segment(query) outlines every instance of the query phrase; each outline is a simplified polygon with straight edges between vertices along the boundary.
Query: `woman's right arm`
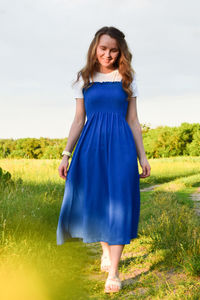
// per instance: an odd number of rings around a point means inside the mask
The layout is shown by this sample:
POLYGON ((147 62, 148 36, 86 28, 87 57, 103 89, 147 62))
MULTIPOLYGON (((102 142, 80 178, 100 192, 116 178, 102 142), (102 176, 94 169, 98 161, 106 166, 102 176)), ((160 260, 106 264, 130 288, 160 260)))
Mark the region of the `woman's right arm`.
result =
MULTIPOLYGON (((74 119, 70 128, 70 129, 66 146, 64 150, 71 152, 72 152, 77 141, 81 133, 85 123, 86 114, 84 104, 84 99, 82 98, 76 98, 76 111, 74 119)), ((69 162, 69 158, 67 155, 63 155, 63 158, 58 169, 59 175, 61 178, 66 179, 67 174, 67 170, 69 162)))

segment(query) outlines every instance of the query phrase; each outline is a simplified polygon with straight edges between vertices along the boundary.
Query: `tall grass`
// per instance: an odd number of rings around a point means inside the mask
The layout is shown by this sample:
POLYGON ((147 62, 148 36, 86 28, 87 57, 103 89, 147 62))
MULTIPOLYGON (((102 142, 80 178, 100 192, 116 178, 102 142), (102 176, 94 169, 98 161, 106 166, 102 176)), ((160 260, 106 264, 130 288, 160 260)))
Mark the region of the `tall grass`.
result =
MULTIPOLYGON (((92 297, 90 293, 91 284, 88 279, 86 270, 89 264, 94 262, 95 252, 95 245, 87 245, 78 240, 70 241, 61 246, 56 246, 56 230, 64 189, 64 181, 58 175, 59 160, 22 160, 2 159, 0 163, 1 167, 11 173, 14 184, 8 184, 1 186, 0 193, 0 299, 7 300, 28 300, 37 299, 41 300, 88 299, 92 297)), ((195 214, 191 203, 188 199, 188 188, 190 193, 199 183, 200 158, 184 158, 180 158, 149 160, 152 170, 150 177, 140 181, 140 186, 159 183, 164 183, 156 191, 141 194, 141 214, 139 226, 139 241, 145 239, 149 241, 150 246, 149 251, 155 252, 160 250, 164 255, 163 259, 158 260, 154 267, 161 265, 167 268, 176 267, 186 271, 190 275, 200 275, 200 226, 199 219, 195 214)), ((95 267, 99 270, 99 265, 95 267)))
POLYGON ((147 207, 142 212, 142 218, 146 221, 142 223, 141 234, 151 237, 152 241, 151 243, 152 251, 159 250, 165 250, 165 259, 163 263, 167 266, 180 266, 190 274, 193 275, 200 275, 200 220, 198 216, 197 217, 189 205, 184 205, 178 201, 176 194, 172 192, 155 191, 151 196, 147 207))
POLYGON ((86 285, 84 279, 84 267, 89 261, 89 253, 87 247, 78 240, 71 241, 59 246, 56 245, 56 230, 58 219, 64 188, 64 183, 55 172, 56 167, 55 161, 43 163, 41 160, 40 166, 33 162, 25 162, 26 168, 24 166, 24 161, 17 165, 10 160, 8 169, 12 174, 17 183, 13 186, 8 184, 0 189, 0 299, 5 300, 18 299, 22 300, 43 299, 86 299, 88 294, 86 285))

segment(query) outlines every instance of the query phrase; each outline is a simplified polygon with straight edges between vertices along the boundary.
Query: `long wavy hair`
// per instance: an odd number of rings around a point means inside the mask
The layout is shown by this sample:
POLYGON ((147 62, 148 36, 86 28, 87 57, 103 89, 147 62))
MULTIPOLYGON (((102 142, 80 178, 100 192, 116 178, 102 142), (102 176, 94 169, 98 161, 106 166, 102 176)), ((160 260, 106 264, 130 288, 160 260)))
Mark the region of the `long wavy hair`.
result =
POLYGON ((122 86, 128 96, 127 99, 129 101, 132 96, 132 91, 130 85, 134 78, 135 72, 131 65, 132 58, 132 54, 129 50, 125 37, 124 33, 118 29, 114 27, 108 27, 106 26, 101 28, 96 32, 94 37, 89 47, 87 54, 87 60, 86 64, 77 74, 76 80, 73 84, 77 83, 81 75, 84 82, 83 88, 87 89, 93 84, 93 76, 96 70, 98 71, 99 62, 96 56, 96 51, 100 38, 103 34, 107 34, 112 38, 116 39, 119 50, 119 54, 113 66, 118 69, 122 77, 122 86), (91 76, 92 81, 90 84, 90 76, 91 76))

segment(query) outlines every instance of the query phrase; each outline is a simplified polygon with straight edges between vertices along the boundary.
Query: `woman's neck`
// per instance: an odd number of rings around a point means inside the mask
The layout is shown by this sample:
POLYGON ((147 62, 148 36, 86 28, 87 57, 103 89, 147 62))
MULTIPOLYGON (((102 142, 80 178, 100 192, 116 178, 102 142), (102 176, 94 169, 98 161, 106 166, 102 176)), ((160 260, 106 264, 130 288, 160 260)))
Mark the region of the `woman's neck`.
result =
POLYGON ((100 66, 97 71, 98 72, 103 73, 107 74, 105 73, 110 73, 117 69, 118 68, 111 67, 113 68, 107 68, 100 66))

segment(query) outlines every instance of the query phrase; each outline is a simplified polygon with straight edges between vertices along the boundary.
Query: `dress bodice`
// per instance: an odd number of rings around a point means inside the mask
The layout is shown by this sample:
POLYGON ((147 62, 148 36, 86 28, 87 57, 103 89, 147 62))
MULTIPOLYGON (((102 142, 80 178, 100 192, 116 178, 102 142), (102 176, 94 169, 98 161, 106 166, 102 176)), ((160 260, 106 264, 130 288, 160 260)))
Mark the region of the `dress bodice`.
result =
POLYGON ((91 87, 89 87, 85 92, 85 88, 83 91, 86 114, 89 119, 90 115, 96 112, 106 112, 119 113, 125 116, 127 109, 128 102, 126 101, 127 95, 125 91, 123 90, 122 86, 122 82, 118 81, 113 82, 109 81, 105 82, 94 82, 91 87))
MULTIPOLYGON (((83 98, 84 100, 85 107, 87 118, 89 118, 93 114, 99 112, 109 113, 109 112, 121 114, 125 117, 127 109, 128 103, 127 98, 127 94, 124 90, 122 86, 122 76, 117 69, 109 73, 105 73, 95 72, 93 79, 90 77, 91 86, 87 89, 83 88, 83 80, 81 77, 79 80, 74 86, 74 94, 75 98, 83 98)), ((132 92, 133 92, 132 96, 135 97, 139 94, 138 93, 135 76, 134 75, 134 79, 131 84, 132 92)))

